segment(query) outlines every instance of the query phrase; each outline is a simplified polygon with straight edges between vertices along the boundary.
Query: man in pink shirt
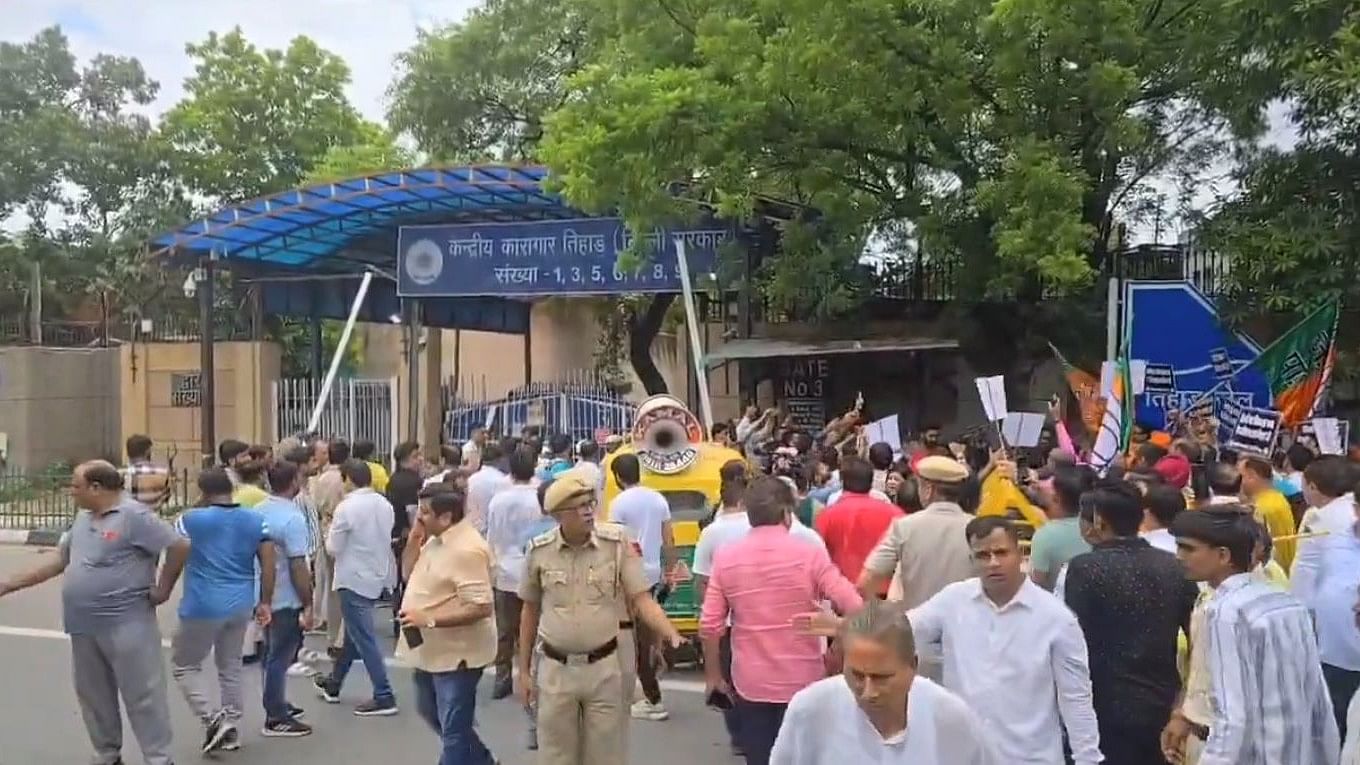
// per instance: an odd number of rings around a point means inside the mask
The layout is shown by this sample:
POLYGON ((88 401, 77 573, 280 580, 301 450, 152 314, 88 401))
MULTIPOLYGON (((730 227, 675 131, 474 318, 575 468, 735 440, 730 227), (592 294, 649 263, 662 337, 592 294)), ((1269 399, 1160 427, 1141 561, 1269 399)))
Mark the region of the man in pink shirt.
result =
POLYGON ((863 602, 854 585, 844 577, 823 549, 789 535, 795 502, 792 490, 781 479, 766 476, 751 482, 742 501, 753 530, 745 537, 716 552, 702 608, 700 630, 704 652, 708 697, 723 696, 736 705, 739 719, 739 741, 748 765, 766 765, 788 704, 794 694, 825 676, 823 640, 797 632, 792 625, 793 617, 828 599, 842 615, 860 609, 863 602), (722 679, 720 641, 731 619, 732 688, 722 679))

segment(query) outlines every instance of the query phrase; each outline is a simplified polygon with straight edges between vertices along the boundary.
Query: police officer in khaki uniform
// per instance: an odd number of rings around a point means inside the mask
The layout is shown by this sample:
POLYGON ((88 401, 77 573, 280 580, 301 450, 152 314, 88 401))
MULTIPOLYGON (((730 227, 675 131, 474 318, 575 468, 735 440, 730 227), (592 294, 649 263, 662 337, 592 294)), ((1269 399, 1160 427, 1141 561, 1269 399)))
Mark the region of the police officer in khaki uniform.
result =
POLYGON ((519 597, 523 600, 519 658, 521 688, 526 704, 538 696, 539 765, 623 765, 626 761, 623 675, 617 654, 621 639, 631 637, 620 631, 620 616, 631 612, 676 648, 683 641, 651 596, 638 553, 621 527, 613 524, 595 525, 596 495, 591 481, 573 469, 557 476, 544 495, 544 508, 559 523, 557 528, 531 541, 519 597), (530 652, 536 637, 541 640, 543 658, 538 670, 537 687, 530 672, 530 652))

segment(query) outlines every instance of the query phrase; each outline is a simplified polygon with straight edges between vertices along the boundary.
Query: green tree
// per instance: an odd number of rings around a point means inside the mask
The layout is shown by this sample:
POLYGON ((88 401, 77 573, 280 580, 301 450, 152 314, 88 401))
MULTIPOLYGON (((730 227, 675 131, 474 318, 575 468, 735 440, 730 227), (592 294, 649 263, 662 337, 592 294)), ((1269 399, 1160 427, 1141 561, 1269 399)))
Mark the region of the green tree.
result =
POLYGON ((0 220, 20 211, 30 219, 28 229, 1 249, 0 288, 11 294, 29 294, 34 269, 40 267, 44 294, 55 313, 74 310, 96 294, 110 311, 141 305, 164 288, 168 275, 164 269, 147 267, 143 245, 147 236, 161 227, 186 217, 190 209, 170 176, 151 121, 136 110, 151 103, 158 89, 136 59, 99 54, 81 68, 59 28, 48 28, 24 44, 0 43, 0 220))
POLYGON ((1221 130, 1258 130, 1261 116, 1248 108, 1259 89, 1230 35, 1246 13, 1230 0, 1016 0, 863 0, 760 3, 749 0, 577 0, 596 37, 612 41, 573 81, 568 100, 550 118, 541 152, 565 197, 589 212, 617 209, 634 225, 646 226, 692 214, 692 199, 713 204, 725 215, 746 219, 765 195, 815 208, 816 222, 787 226, 781 254, 761 274, 763 292, 772 304, 814 319, 836 314, 855 302, 850 283, 873 235, 909 231, 910 250, 887 237, 885 258, 936 268, 953 267, 962 315, 985 320, 984 334, 998 339, 979 362, 992 368, 1023 345, 1016 331, 1040 329, 1058 304, 1050 298, 1086 291, 1119 224, 1142 208, 1151 177, 1173 170, 1191 175, 1217 154, 1221 130), (1020 298, 1016 307, 988 312, 977 301, 1020 298))
POLYGON ((396 143, 393 136, 379 126, 369 123, 362 123, 358 138, 354 143, 331 147, 310 169, 303 180, 303 184, 315 184, 341 180, 366 175, 410 168, 417 164, 413 154, 396 143))
POLYGON ((187 54, 196 61, 195 73, 185 82, 186 97, 165 115, 161 132, 174 153, 175 170, 195 193, 218 199, 236 201, 297 186, 333 147, 360 144, 367 138, 363 122, 343 92, 351 74, 344 60, 305 37, 294 38, 286 50, 259 49, 246 40, 238 28, 225 35, 211 34, 203 43, 187 45, 187 54))
POLYGON ((578 71, 592 49, 584 22, 566 0, 489 0, 471 11, 463 21, 432 32, 421 32, 417 44, 397 58, 400 71, 391 88, 389 121, 394 131, 411 134, 423 151, 443 162, 476 161, 522 161, 534 159, 543 132, 543 117, 563 102, 566 78, 578 71))
MULTIPOLYGON (((422 35, 414 47, 399 57, 400 71, 390 91, 392 101, 388 116, 392 129, 413 137, 421 150, 438 161, 537 161, 545 116, 567 99, 567 79, 582 70, 600 44, 587 27, 587 19, 570 0, 489 0, 460 23, 422 35)), ((626 356, 648 393, 666 392, 666 383, 651 356, 651 346, 675 304, 675 295, 592 299, 592 308, 605 332, 596 360, 597 370, 610 379, 619 376, 619 359, 626 356)))
POLYGON ((1267 311, 1303 313, 1320 294, 1342 295, 1352 306, 1360 296, 1360 8, 1343 0, 1319 2, 1270 4, 1263 9, 1248 39, 1271 66, 1261 74, 1278 82, 1279 94, 1287 105, 1287 124, 1298 139, 1291 147, 1252 148, 1237 174, 1239 192, 1225 202, 1205 224, 1202 241, 1227 259, 1234 306, 1239 314, 1267 311))

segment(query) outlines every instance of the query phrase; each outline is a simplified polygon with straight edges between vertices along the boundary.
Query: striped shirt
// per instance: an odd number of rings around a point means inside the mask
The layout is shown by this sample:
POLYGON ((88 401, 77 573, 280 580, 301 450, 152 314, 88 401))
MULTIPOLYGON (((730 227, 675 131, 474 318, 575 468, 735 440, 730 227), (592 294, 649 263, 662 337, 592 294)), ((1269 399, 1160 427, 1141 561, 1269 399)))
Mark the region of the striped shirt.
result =
POLYGON ((168 467, 157 465, 145 460, 140 460, 132 462, 122 469, 125 491, 130 498, 154 510, 159 508, 170 496, 172 485, 172 477, 168 467))
POLYGON ((1278 765, 1286 763, 1337 765, 1341 742, 1322 671, 1309 611, 1295 597, 1242 573, 1226 579, 1215 591, 1204 616, 1208 629, 1213 718, 1199 765, 1278 765))

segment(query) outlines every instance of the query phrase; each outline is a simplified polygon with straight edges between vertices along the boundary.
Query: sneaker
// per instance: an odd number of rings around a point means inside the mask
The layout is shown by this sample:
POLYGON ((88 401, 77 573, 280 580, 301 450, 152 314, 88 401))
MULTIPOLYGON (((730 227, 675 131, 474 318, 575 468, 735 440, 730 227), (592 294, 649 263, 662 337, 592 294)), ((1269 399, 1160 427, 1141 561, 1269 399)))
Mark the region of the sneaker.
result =
POLYGON ((278 738, 298 738, 310 735, 313 731, 310 726, 294 718, 266 724, 260 734, 265 737, 278 738))
POLYGON ((223 712, 218 712, 207 721, 204 740, 201 751, 206 754, 218 749, 232 728, 228 722, 223 712))
POLYGON ((302 662, 296 662, 289 667, 286 673, 288 677, 310 677, 313 673, 312 669, 306 664, 302 662))
POLYGON ((511 677, 507 676, 502 678, 497 678, 493 687, 492 700, 499 700, 509 697, 513 692, 513 683, 511 677))
POLYGON ((631 708, 631 717, 634 719, 652 721, 663 721, 669 719, 669 714, 665 707, 659 702, 654 704, 644 698, 633 704, 631 708))
POLYGON ((366 717, 389 716, 398 714, 398 708, 394 700, 380 701, 373 701, 365 702, 355 707, 353 713, 357 716, 366 717))
POLYGON ((293 719, 304 719, 306 715, 305 710, 289 703, 287 706, 289 717, 293 719))
POLYGON ((313 683, 318 693, 319 697, 327 703, 334 704, 338 704, 340 700, 340 689, 328 677, 320 676, 313 677, 313 683))
POLYGON ((218 749, 222 751, 237 751, 241 748, 239 732, 232 723, 228 723, 226 732, 218 749))

